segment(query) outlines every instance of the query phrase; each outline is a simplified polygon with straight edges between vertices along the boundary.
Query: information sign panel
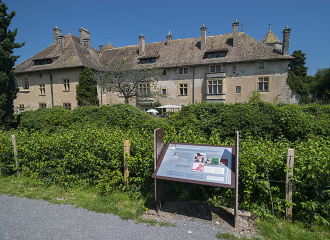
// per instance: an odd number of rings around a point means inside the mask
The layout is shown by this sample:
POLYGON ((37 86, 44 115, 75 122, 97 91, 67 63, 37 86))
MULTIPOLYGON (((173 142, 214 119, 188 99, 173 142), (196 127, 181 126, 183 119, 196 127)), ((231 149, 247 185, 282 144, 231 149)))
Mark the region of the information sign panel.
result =
POLYGON ((214 186, 231 188, 235 188, 235 147, 231 146, 205 145, 197 144, 169 143, 168 142, 161 156, 152 178, 177 181, 214 186))

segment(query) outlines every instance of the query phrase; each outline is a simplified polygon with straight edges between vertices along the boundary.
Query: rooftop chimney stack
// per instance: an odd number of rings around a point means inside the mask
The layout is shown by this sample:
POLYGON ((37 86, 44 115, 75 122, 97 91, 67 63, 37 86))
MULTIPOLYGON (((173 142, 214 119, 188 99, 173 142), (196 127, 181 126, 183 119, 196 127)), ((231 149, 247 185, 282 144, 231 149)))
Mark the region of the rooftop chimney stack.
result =
POLYGON ((56 26, 57 27, 53 28, 53 34, 54 42, 55 44, 58 40, 58 36, 61 34, 61 30, 56 26))
POLYGON ((90 34, 88 30, 81 27, 79 30, 80 36, 80 44, 83 46, 85 46, 85 42, 87 43, 88 42, 89 45, 90 41, 90 34), (87 41, 84 40, 87 39, 89 40, 87 41))
POLYGON ((206 33, 207 29, 204 25, 204 23, 200 29, 201 29, 201 50, 205 50, 206 48, 206 33))
POLYGON ((58 37, 58 40, 60 48, 60 56, 63 56, 65 52, 65 38, 61 32, 58 37))
POLYGON ((103 50, 103 46, 102 43, 100 43, 99 48, 100 52, 101 51, 103 50))
POLYGON ((85 38, 84 40, 83 38, 83 45, 86 50, 89 50, 90 44, 90 39, 89 38, 85 38))
POLYGON ((237 47, 238 45, 238 31, 239 23, 236 18, 235 23, 234 21, 232 25, 233 27, 233 47, 237 47))
POLYGON ((291 28, 287 28, 289 27, 287 25, 286 27, 283 31, 282 34, 283 32, 283 40, 282 51, 282 55, 288 55, 289 53, 289 40, 291 28))
POLYGON ((172 41, 172 38, 170 30, 169 31, 167 35, 166 34, 167 40, 167 46, 170 46, 172 41))
POLYGON ((144 53, 145 49, 145 38, 142 34, 138 37, 139 39, 139 54, 141 57, 144 53))

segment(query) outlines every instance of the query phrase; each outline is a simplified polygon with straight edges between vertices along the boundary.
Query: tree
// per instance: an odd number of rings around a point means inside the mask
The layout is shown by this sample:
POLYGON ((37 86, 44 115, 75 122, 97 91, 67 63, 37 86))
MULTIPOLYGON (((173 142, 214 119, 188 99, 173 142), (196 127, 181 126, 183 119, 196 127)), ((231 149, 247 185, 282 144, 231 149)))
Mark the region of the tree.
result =
POLYGON ((305 55, 307 55, 300 50, 297 50, 293 52, 292 56, 295 57, 295 58, 289 61, 289 70, 299 77, 306 77, 307 75, 307 71, 308 67, 305 66, 306 62, 305 63, 306 58, 305 55))
POLYGON ((12 18, 15 16, 15 12, 13 11, 8 15, 7 13, 8 7, 0 0, 0 87, 0 125, 8 126, 12 120, 14 111, 14 107, 13 102, 17 95, 18 90, 14 77, 13 68, 17 59, 20 57, 12 55, 14 49, 22 47, 24 43, 20 44, 14 42, 17 34, 17 30, 15 27, 14 31, 9 30, 8 28, 11 23, 12 18))
POLYGON ((324 69, 319 69, 313 78, 313 80, 311 84, 311 92, 314 97, 317 102, 317 99, 320 103, 324 103, 326 104, 330 103, 330 68, 322 68, 324 69))
POLYGON ((303 103, 308 103, 311 101, 310 98, 310 80, 311 80, 309 76, 307 76, 307 69, 309 69, 305 66, 306 54, 304 53, 300 50, 297 50, 293 52, 292 56, 296 58, 289 61, 289 73, 288 77, 287 82, 291 89, 292 90, 296 93, 300 95, 300 102, 303 103))
POLYGON ((136 66, 134 64, 130 59, 123 57, 118 62, 104 63, 104 68, 102 72, 99 72, 100 78, 100 83, 101 87, 111 92, 119 92, 125 98, 125 102, 127 105, 132 98, 141 99, 153 96, 158 93, 154 90, 156 89, 152 86, 155 81, 155 78, 159 77, 163 71, 149 64, 136 66))
POLYGON ((97 82, 95 74, 90 68, 85 68, 80 72, 79 77, 79 82, 76 87, 77 93, 76 99, 78 103, 79 106, 92 105, 99 105, 99 101, 97 91, 97 82))

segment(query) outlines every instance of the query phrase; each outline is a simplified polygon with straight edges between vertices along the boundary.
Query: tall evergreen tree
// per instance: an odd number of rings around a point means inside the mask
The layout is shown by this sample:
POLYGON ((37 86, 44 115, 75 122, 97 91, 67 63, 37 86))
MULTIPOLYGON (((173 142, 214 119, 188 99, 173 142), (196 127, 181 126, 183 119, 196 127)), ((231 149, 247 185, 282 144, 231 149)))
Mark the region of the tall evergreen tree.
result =
POLYGON ((15 16, 15 12, 13 11, 8 15, 7 13, 8 7, 0 0, 0 125, 7 126, 9 125, 12 119, 14 111, 13 101, 17 96, 18 89, 15 83, 14 75, 13 70, 15 63, 19 56, 13 56, 13 49, 23 47, 24 43, 20 44, 14 42, 17 34, 17 28, 13 31, 9 30, 8 28, 11 23, 12 18, 15 16))
POLYGON ((295 57, 295 58, 289 61, 289 70, 299 77, 306 77, 307 75, 307 71, 308 67, 305 66, 306 62, 305 63, 306 58, 305 55, 307 55, 300 50, 297 50, 293 52, 292 56, 295 57))
POLYGON ((76 99, 77 101, 79 106, 92 105, 99 105, 99 102, 97 94, 97 82, 96 77, 93 71, 89 68, 85 68, 80 72, 79 77, 79 82, 77 86, 76 85, 77 93, 76 99))
POLYGON ((310 80, 307 76, 307 70, 308 68, 304 65, 306 64, 305 59, 306 61, 305 52, 304 54, 301 50, 297 50, 293 52, 292 56, 296 58, 289 61, 289 75, 287 81, 287 82, 291 89, 292 90, 296 93, 300 95, 300 103, 309 103, 310 101, 310 85, 308 81, 310 81, 310 80))

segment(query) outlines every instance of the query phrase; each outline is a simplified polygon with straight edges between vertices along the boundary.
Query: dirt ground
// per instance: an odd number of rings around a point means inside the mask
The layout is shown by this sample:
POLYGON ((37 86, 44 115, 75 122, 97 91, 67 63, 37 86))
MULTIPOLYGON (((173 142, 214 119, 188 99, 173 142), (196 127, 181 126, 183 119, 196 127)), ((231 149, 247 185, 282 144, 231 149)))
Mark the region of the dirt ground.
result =
POLYGON ((178 202, 173 201, 169 202, 166 202, 157 215, 156 209, 150 209, 141 217, 144 219, 153 219, 159 222, 164 222, 174 223, 178 221, 200 221, 204 223, 219 227, 219 230, 226 232, 232 233, 239 237, 247 236, 248 237, 252 237, 259 236, 254 224, 254 219, 251 213, 243 210, 239 210, 235 229, 234 226, 234 209, 222 207, 211 206, 206 202, 191 201, 187 202, 178 202))

